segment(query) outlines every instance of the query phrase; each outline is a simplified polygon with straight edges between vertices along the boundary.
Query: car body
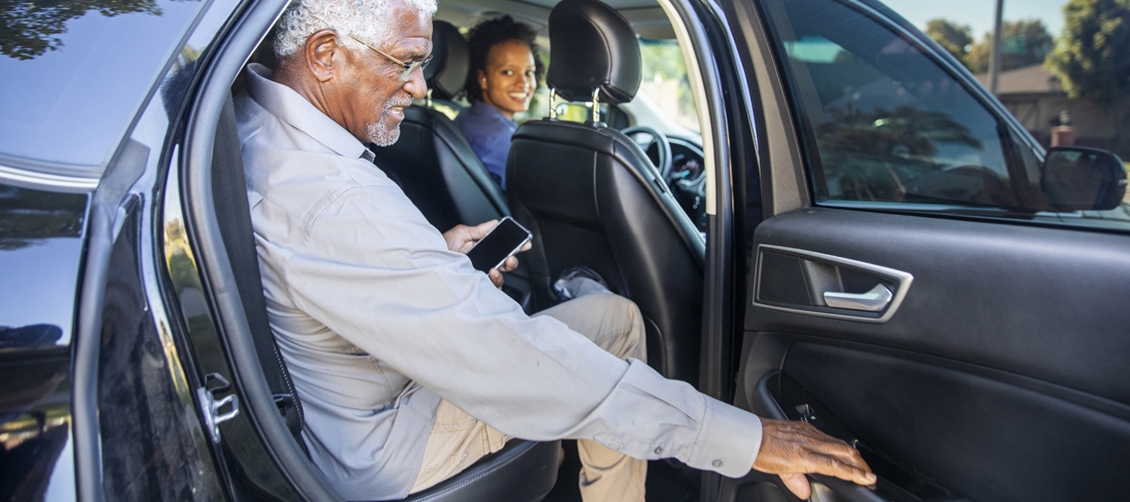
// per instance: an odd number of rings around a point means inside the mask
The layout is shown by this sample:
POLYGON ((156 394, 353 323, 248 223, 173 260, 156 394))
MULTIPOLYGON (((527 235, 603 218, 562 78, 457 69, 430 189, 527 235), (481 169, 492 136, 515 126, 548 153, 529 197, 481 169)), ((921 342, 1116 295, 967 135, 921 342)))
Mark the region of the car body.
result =
MULTIPOLYGON (((615 3, 641 33, 650 30, 679 40, 699 117, 700 135, 669 128, 684 160, 699 154, 696 194, 685 201, 705 236, 702 311, 696 386, 703 392, 768 417, 806 420, 834 435, 856 441, 881 479, 876 492, 816 476, 820 500, 1028 500, 1117 499, 1130 489, 1130 310, 1125 306, 1130 280, 1130 227, 1126 202, 1107 209, 1039 207, 1040 174, 1046 152, 951 56, 894 13, 872 0, 668 0, 615 3), (966 161, 994 148, 998 168, 966 161), (944 120, 977 114, 959 127, 944 120), (888 293, 874 304, 874 285, 888 293)), ((0 496, 20 500, 317 499, 317 474, 290 467, 298 447, 275 436, 247 376, 261 370, 231 336, 231 321, 242 316, 222 282, 229 259, 214 238, 199 170, 212 161, 212 139, 224 100, 241 69, 287 4, 281 0, 155 1, 87 7, 71 1, 23 15, 26 38, 6 35, 0 166, 0 451, 0 496)), ((655 499, 717 501, 792 500, 771 478, 754 473, 737 481, 706 472, 655 499)), ((554 2, 442 2, 438 17, 464 27, 488 12, 510 12, 529 22, 545 21, 554 2)), ((1107 183, 1125 187, 1125 174, 1107 183)), ((640 116, 627 109, 629 126, 640 116)))

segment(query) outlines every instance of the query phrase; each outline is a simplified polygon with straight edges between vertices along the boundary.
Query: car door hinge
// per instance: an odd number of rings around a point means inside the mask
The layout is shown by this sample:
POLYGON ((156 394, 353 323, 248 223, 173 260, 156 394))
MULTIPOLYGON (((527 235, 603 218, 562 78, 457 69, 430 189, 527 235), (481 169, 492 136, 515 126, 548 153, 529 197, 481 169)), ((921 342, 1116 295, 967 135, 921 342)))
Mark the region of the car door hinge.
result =
POLYGON ((239 414, 239 400, 237 395, 233 393, 222 397, 216 396, 231 389, 230 383, 218 373, 211 373, 205 376, 205 385, 197 389, 198 399, 208 432, 213 442, 218 444, 221 438, 219 424, 232 419, 239 414), (230 410, 221 414, 220 410, 230 405, 230 410))

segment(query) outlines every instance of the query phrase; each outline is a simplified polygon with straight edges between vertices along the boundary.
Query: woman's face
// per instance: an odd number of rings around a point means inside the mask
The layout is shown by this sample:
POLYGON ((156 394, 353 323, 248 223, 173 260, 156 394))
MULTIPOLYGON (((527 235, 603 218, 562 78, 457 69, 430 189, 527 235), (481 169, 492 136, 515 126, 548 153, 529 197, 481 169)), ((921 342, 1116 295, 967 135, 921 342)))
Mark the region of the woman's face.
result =
POLYGON ((536 86, 535 63, 532 53, 526 44, 518 41, 511 40, 495 44, 489 51, 485 69, 478 72, 484 102, 493 106, 499 110, 507 117, 512 119, 515 113, 527 111, 536 86))

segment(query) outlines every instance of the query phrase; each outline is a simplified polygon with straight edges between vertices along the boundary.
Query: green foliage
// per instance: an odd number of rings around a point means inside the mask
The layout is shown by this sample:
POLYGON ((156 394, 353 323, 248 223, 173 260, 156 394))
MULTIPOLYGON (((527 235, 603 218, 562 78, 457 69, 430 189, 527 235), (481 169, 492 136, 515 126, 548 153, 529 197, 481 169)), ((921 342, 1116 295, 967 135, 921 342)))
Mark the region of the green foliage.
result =
MULTIPOLYGON (((1002 26, 1001 47, 1001 72, 1043 63, 1055 46, 1053 38, 1040 20, 1005 21, 1002 26)), ((983 73, 989 70, 992 45, 992 33, 986 33, 980 42, 975 43, 965 57, 966 66, 975 73, 983 73)))
POLYGON ((1070 0, 1064 7, 1065 23, 1062 35, 1048 61, 1048 68, 1058 76, 1069 96, 1073 98, 1088 98, 1108 102, 1121 94, 1130 93, 1130 0, 1070 0))
POLYGON ((967 25, 959 25, 941 18, 928 21, 925 33, 960 61, 964 61, 966 55, 972 47, 973 40, 971 28, 967 25))
POLYGON ((640 46, 643 71, 643 79, 648 80, 658 76, 664 80, 685 78, 686 72, 678 44, 661 41, 642 40, 640 46))
POLYGON ((678 111, 673 118, 677 121, 689 120, 694 123, 682 123, 697 130, 697 121, 692 118, 696 116, 694 102, 681 49, 675 40, 653 40, 640 38, 640 44, 642 69, 642 81, 647 82, 677 81, 678 85, 675 91, 678 111))
POLYGON ((15 59, 26 60, 39 56, 62 45, 62 41, 56 36, 66 32, 66 23, 72 19, 80 17, 91 11, 99 11, 103 16, 110 17, 127 13, 139 12, 160 15, 161 11, 152 0, 52 0, 44 1, 14 0, 0 0, 0 53, 15 59))

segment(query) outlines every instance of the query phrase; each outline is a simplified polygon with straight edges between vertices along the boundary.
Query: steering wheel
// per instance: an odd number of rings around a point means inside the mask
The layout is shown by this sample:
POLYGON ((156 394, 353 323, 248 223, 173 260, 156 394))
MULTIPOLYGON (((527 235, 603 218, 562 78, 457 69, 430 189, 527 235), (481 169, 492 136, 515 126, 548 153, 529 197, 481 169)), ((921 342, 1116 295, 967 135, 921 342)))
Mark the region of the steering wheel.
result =
POLYGON ((664 183, 670 178, 672 167, 672 156, 670 142, 666 136, 653 128, 648 126, 631 126, 620 131, 627 136, 638 133, 645 133, 651 136, 652 140, 642 146, 646 153, 652 142, 656 143, 658 148, 658 163, 656 167, 664 183))

